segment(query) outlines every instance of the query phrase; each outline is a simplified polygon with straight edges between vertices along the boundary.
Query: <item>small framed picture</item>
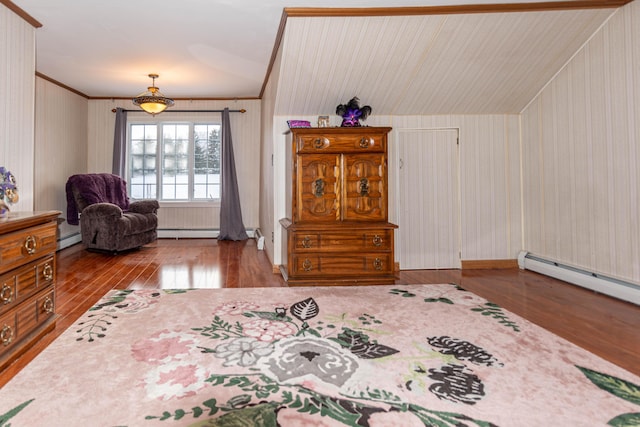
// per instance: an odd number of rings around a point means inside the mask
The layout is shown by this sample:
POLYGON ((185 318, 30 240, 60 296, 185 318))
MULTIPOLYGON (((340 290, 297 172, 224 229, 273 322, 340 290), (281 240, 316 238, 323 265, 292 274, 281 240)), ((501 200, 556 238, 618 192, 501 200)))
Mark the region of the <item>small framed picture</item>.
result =
POLYGON ((329 127, 330 125, 329 116, 318 116, 318 127, 324 128, 325 127, 329 127))

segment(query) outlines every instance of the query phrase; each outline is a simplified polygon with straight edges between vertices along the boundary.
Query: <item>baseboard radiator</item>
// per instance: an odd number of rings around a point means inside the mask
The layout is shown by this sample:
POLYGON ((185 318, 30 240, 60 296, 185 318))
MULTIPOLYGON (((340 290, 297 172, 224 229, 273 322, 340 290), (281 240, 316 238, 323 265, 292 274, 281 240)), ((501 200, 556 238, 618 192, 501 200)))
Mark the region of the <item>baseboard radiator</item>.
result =
MULTIPOLYGON (((180 229, 158 228, 157 233, 158 238, 173 238, 177 239, 184 238, 217 238, 219 235, 219 229, 180 229)), ((251 229, 246 229, 247 235, 251 238, 255 237, 255 230, 251 229)))
POLYGON ((518 256, 518 264, 520 268, 530 270, 604 294, 639 305, 640 305, 640 285, 588 271, 583 269, 542 258, 526 251, 521 251, 518 256))
POLYGON ((264 250, 265 240, 265 239, 260 229, 261 228, 257 228, 254 233, 254 237, 256 241, 258 250, 264 250))

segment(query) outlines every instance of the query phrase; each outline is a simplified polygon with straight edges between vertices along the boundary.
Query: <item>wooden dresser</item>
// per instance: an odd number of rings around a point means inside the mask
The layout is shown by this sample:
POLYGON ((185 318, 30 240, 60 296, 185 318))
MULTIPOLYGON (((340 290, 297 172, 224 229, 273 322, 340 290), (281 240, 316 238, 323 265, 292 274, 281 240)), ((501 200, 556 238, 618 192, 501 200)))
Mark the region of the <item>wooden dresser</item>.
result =
POLYGON ((45 212, 11 212, 8 218, 0 218, 0 370, 7 366, 45 334, 55 327, 55 284, 57 233, 57 217, 61 214, 59 210, 45 212))
POLYGON ((333 285, 391 283, 395 280, 394 231, 397 226, 388 222, 387 135, 391 128, 367 127, 348 128, 295 128, 288 133, 287 149, 286 192, 290 216, 280 220, 287 241, 283 242, 285 263, 281 266, 283 276, 289 285, 333 285))

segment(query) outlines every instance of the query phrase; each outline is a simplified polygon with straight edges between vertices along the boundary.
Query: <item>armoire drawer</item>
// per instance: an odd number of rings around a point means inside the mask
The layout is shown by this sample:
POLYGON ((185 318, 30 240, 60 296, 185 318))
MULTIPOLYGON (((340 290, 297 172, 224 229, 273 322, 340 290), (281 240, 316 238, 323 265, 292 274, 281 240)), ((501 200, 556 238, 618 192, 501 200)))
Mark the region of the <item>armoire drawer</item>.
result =
POLYGON ((302 135, 297 138, 297 151, 299 154, 306 153, 332 152, 348 153, 359 152, 384 152, 386 148, 385 145, 386 139, 384 134, 368 134, 365 132, 359 135, 333 135, 329 134, 323 135, 302 135))
POLYGON ((361 276, 387 274, 393 274, 394 267, 391 254, 387 253, 340 254, 311 253, 309 254, 294 254, 292 258, 293 264, 290 274, 297 277, 330 276, 361 276))
POLYGON ((338 251, 355 252, 388 251, 392 249, 393 230, 384 229, 374 230, 338 231, 315 232, 311 231, 292 232, 294 247, 296 252, 310 251, 338 251))

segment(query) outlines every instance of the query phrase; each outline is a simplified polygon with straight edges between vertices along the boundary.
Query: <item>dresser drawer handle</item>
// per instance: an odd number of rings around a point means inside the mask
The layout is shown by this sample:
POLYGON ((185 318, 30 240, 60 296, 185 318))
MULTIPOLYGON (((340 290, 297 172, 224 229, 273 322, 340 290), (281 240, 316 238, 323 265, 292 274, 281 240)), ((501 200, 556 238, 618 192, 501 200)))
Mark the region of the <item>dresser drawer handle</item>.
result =
POLYGON ((30 236, 27 236, 25 241, 24 246, 25 249, 29 255, 33 255, 36 251, 37 247, 37 243, 35 238, 33 236, 29 235, 30 236))
POLYGON ((376 258, 373 263, 375 270, 382 270, 383 267, 383 263, 381 259, 377 258, 376 258))
POLYGON ((369 146, 369 138, 365 137, 362 137, 359 143, 359 147, 362 148, 368 148, 369 146))
POLYGON ((305 259, 302 266, 303 266, 304 271, 311 271, 313 268, 311 261, 309 259, 305 259))
POLYGON ((5 285, 4 283, 0 292, 0 299, 2 300, 3 304, 7 304, 13 301, 13 287, 10 286, 5 283, 5 285))
POLYGON ((319 149, 323 147, 324 145, 324 141, 320 138, 318 138, 314 140, 314 148, 319 149))
POLYGON ((302 242, 303 249, 304 248, 309 248, 313 245, 312 244, 310 236, 305 236, 305 237, 302 242))
POLYGON ((383 240, 379 235, 375 235, 372 240, 374 246, 378 247, 382 245, 383 241, 383 240))
POLYGON ((43 303, 42 307, 44 312, 51 314, 54 312, 54 305, 53 301, 50 297, 46 297, 43 303))
POLYGON ((53 270, 52 266, 48 263, 44 265, 43 272, 43 276, 45 279, 45 280, 49 281, 53 279, 53 270))
POLYGON ((14 336, 13 329, 8 325, 4 325, 1 331, 0 332, 0 340, 4 346, 8 346, 12 341, 14 336))

